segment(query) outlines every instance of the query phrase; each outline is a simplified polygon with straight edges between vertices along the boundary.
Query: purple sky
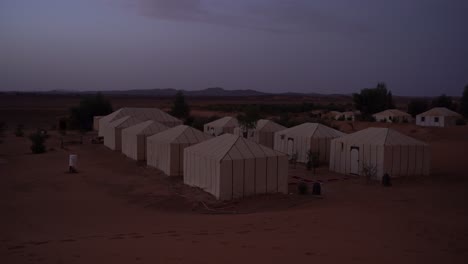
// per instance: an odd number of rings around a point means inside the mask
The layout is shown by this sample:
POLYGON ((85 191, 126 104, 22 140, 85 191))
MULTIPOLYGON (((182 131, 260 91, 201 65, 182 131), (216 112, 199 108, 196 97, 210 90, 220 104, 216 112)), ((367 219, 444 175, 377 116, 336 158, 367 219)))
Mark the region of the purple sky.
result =
POLYGON ((192 90, 218 86, 228 89, 252 89, 271 92, 287 92, 351 93, 383 81, 397 95, 437 95, 443 93, 461 96, 462 89, 468 82, 468 0, 462 0, 192 0, 0 0, 0 90, 94 90, 172 88, 192 90))

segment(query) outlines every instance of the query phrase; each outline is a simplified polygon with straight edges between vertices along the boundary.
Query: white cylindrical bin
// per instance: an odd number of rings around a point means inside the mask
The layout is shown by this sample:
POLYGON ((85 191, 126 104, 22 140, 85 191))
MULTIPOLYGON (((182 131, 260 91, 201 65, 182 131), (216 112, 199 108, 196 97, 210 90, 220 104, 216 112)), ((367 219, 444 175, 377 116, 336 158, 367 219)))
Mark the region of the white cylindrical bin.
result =
POLYGON ((69 157, 69 168, 70 172, 76 172, 77 168, 77 161, 78 159, 76 154, 70 154, 69 157))

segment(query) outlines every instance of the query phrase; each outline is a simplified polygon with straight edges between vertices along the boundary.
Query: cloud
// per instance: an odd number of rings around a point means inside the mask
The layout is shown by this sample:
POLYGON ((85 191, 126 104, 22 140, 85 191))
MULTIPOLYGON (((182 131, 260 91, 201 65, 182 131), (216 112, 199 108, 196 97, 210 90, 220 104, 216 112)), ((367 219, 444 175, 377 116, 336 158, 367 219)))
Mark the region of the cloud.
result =
POLYGON ((363 23, 343 16, 333 14, 332 10, 323 10, 323 6, 319 4, 313 4, 309 1, 303 0, 291 0, 287 1, 275 0, 237 0, 236 2, 223 0, 132 0, 136 8, 143 15, 160 19, 205 23, 225 26, 246 28, 250 29, 280 32, 299 33, 323 32, 330 33, 361 33, 371 30, 370 27, 363 23))

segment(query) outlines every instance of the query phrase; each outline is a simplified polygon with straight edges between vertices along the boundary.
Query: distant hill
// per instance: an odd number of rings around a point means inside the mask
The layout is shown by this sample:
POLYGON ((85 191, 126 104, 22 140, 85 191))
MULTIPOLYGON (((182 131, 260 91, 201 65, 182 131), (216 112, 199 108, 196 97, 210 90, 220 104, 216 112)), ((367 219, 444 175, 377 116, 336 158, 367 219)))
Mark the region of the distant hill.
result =
POLYGON ((245 97, 268 96, 278 96, 301 97, 324 97, 337 96, 341 97, 350 95, 310 93, 289 92, 279 93, 272 93, 262 92, 250 89, 227 90, 219 87, 213 87, 200 90, 180 90, 172 88, 156 89, 145 89, 123 90, 86 91, 68 90, 53 90, 41 92, 36 91, 34 92, 17 92, 11 91, 3 93, 31 94, 44 95, 50 94, 53 95, 79 95, 94 94, 99 92, 105 95, 130 96, 166 97, 174 97, 178 91, 182 91, 185 96, 190 97, 245 97))
MULTIPOLYGON (((217 87, 200 90, 189 91, 187 90, 179 90, 171 88, 161 89, 150 89, 142 90, 144 89, 134 90, 123 90, 105 91, 101 91, 101 93, 109 95, 125 95, 146 96, 171 97, 175 95, 178 91, 182 91, 184 95, 188 96, 199 97, 233 97, 254 96, 271 95, 268 93, 266 93, 248 89, 246 90, 228 90, 217 87)), ((97 91, 90 91, 88 92, 81 92, 86 94, 99 92, 97 91)))

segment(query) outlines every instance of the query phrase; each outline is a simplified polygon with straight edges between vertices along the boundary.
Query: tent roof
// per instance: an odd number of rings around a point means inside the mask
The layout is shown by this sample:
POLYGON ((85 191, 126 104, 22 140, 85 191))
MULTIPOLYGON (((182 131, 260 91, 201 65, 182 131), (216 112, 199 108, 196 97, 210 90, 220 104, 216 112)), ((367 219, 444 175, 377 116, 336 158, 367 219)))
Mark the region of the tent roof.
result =
POLYGON ((303 123, 303 124, 286 129, 279 132, 280 134, 284 134, 290 136, 313 137, 318 138, 325 137, 330 138, 334 138, 342 136, 346 134, 342 132, 318 123, 303 123))
POLYGON ((275 132, 280 131, 285 129, 287 128, 274 122, 270 120, 265 119, 261 119, 257 121, 256 128, 257 131, 270 132, 275 132))
POLYGON ((425 112, 418 115, 419 116, 448 116, 461 117, 461 115, 460 114, 449 109, 444 107, 435 107, 437 108, 433 108, 425 112))
POLYGON ((236 118, 227 116, 213 121, 206 124, 204 125, 208 125, 214 127, 237 127, 238 125, 238 121, 236 118))
POLYGON ((421 141, 420 141, 389 128, 380 128, 372 127, 347 135, 340 138, 334 139, 335 140, 352 144, 380 145, 428 145, 421 141))
POLYGON ((136 135, 152 135, 168 129, 168 127, 156 121, 152 120, 147 120, 149 121, 142 122, 135 125, 129 127, 125 129, 125 133, 130 133, 136 135))
POLYGON ((190 147, 188 149, 200 155, 206 156, 218 160, 233 160, 254 158, 263 157, 267 157, 284 156, 284 154, 249 140, 242 137, 231 134, 225 134, 211 139, 190 147))
POLYGON ((410 117, 411 115, 403 111, 396 109, 388 109, 381 112, 373 114, 373 116, 383 115, 386 116, 403 116, 410 117))
POLYGON ((109 125, 111 128, 125 128, 142 122, 143 121, 139 119, 134 117, 129 116, 125 116, 121 118, 111 122, 109 125))
POLYGON ((196 143, 204 141, 212 138, 212 136, 205 133, 197 129, 184 125, 181 125, 168 129, 152 136, 148 137, 148 140, 155 141, 173 143, 196 143))
POLYGON ((125 107, 120 109, 119 109, 108 115, 104 117, 107 121, 111 122, 122 117, 127 116, 131 116, 136 117, 144 121, 149 120, 154 120, 160 122, 182 122, 176 118, 157 108, 135 108, 125 107))

